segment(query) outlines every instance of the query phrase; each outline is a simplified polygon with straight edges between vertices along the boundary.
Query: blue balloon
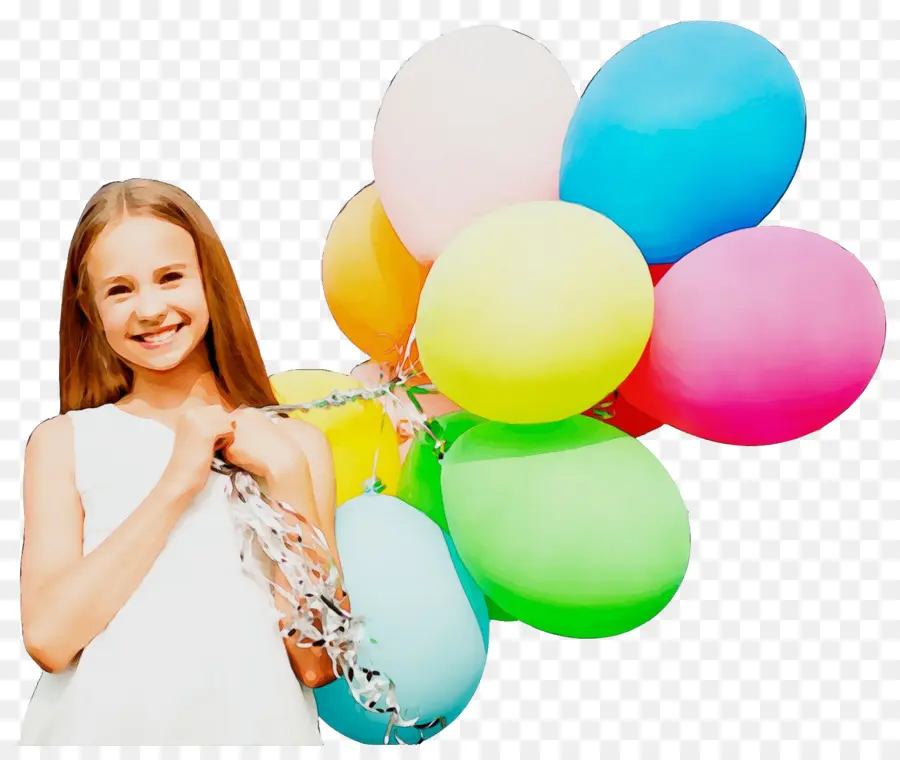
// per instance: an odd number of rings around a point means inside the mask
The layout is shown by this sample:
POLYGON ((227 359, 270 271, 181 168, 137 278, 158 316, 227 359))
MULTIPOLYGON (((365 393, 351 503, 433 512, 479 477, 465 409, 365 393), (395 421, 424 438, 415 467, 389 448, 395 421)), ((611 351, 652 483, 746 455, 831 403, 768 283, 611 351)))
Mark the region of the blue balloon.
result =
MULTIPOLYGON (((393 496, 368 493, 344 503, 336 512, 336 539, 352 614, 364 617, 366 637, 360 651, 359 664, 376 669, 393 680, 402 718, 414 717, 424 724, 443 716, 447 726, 461 714, 474 695, 481 680, 487 659, 490 620, 485 598, 461 562, 450 538, 428 516, 393 496)), ((353 697, 343 677, 314 691, 320 718, 338 733, 363 744, 383 744, 389 716, 365 710, 353 697)), ((416 743, 420 736, 419 731, 405 727, 396 731, 404 743, 416 743)), ((443 730, 439 725, 422 732, 427 739, 443 730)))
POLYGON ((586 88, 569 125, 564 144, 560 180, 560 200, 581 204, 608 217, 632 237, 649 264, 673 263, 703 243, 733 230, 756 226, 776 206, 793 179, 802 154, 806 133, 806 106, 799 81, 787 58, 762 36, 742 27, 724 22, 694 21, 667 26, 634 40, 602 66, 586 88))

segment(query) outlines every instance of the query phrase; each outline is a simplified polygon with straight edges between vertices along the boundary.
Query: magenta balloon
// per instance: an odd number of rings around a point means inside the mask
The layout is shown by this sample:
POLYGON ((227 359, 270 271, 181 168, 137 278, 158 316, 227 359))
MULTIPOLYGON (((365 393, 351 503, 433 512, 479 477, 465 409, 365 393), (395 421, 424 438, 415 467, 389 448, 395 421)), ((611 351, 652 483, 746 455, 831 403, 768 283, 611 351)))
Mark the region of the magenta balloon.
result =
POLYGON ((727 233, 704 244, 676 263, 656 287, 654 325, 645 353, 619 392, 642 412, 694 436, 726 444, 761 445, 790 441, 817 431, 840 416, 861 396, 877 369, 886 343, 886 312, 877 285, 863 264, 843 247, 814 233, 786 227, 764 226, 727 233))

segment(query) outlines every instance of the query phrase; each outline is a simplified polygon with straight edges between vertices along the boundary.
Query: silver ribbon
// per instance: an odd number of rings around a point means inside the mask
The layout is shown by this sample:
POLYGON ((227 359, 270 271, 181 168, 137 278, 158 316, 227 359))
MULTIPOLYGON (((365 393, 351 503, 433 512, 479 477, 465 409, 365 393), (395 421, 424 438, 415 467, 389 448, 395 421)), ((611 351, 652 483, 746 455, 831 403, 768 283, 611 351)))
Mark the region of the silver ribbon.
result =
MULTIPOLYGON (((343 609, 340 600, 344 595, 338 570, 322 531, 286 503, 269 497, 249 473, 217 457, 212 462, 212 470, 228 477, 227 490, 242 545, 241 559, 248 574, 261 585, 290 601, 292 613, 283 625, 282 634, 288 638, 299 633, 297 646, 322 647, 330 659, 335 677, 344 679, 354 700, 369 712, 389 715, 383 744, 390 744, 392 738, 399 744, 406 744, 397 733, 398 728, 411 728, 419 732, 417 744, 425 741, 424 731, 438 725, 447 726, 444 716, 423 724, 417 717, 404 717, 396 698, 394 681, 387 674, 360 664, 360 651, 367 639, 364 617, 343 609), (287 591, 268 575, 260 553, 280 568, 290 587, 287 591)), ((306 403, 273 405, 260 409, 270 417, 284 417, 290 412, 338 406, 361 400, 375 400, 388 394, 399 403, 392 391, 407 378, 398 379, 378 387, 335 392, 323 399, 306 403)), ((366 492, 377 492, 381 484, 374 478, 366 484, 366 492)), ((273 594, 272 605, 276 615, 283 620, 286 615, 276 608, 273 594)))

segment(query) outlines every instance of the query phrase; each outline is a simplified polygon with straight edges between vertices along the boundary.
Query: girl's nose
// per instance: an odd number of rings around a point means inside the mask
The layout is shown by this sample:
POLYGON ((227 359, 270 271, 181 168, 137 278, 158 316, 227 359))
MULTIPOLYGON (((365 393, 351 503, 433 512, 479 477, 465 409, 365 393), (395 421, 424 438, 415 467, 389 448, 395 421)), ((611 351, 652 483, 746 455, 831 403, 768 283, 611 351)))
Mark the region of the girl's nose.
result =
POLYGON ((143 288, 139 291, 135 300, 135 316, 144 321, 150 321, 157 317, 164 316, 167 310, 168 306, 165 296, 159 289, 151 287, 149 288, 143 288))

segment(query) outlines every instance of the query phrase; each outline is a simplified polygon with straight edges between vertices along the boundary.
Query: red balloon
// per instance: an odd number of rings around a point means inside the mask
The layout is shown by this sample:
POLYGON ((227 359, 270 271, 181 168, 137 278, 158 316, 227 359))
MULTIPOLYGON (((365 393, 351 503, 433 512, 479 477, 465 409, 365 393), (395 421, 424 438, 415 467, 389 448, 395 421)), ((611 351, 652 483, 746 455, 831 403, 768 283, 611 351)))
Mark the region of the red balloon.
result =
MULTIPOLYGON (((614 391, 582 414, 605 422, 636 438, 658 429, 663 423, 649 416, 632 405, 620 395, 618 391, 614 391), (605 418, 603 412, 612 413, 613 417, 605 418)), ((648 265, 654 287, 674 265, 674 263, 648 265)))
POLYGON ((607 423, 635 438, 639 437, 659 428, 664 424, 649 416, 633 406, 616 391, 614 391, 591 408, 581 414, 607 423), (604 412, 612 414, 611 418, 604 418, 604 412))
POLYGON ((653 285, 656 286, 659 282, 672 267, 675 263, 668 263, 666 264, 661 264, 649 265, 649 269, 653 285))

